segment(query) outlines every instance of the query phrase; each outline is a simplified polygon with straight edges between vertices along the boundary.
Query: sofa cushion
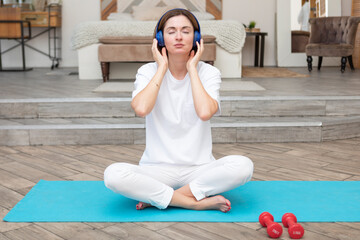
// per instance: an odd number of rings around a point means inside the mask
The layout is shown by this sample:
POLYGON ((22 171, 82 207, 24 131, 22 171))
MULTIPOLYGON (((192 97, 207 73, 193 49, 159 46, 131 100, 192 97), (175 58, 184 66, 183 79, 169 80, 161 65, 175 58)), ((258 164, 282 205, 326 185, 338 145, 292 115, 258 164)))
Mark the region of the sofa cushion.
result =
MULTIPOLYGON (((100 44, 98 51, 98 58, 100 62, 150 62, 154 61, 153 58, 151 48, 148 44, 100 44)), ((205 48, 202 56, 201 57, 202 61, 216 61, 216 43, 208 43, 210 44, 205 44, 205 48)))
POLYGON ((308 44, 306 47, 306 54, 309 56, 314 56, 333 57, 346 57, 352 55, 354 50, 353 45, 349 44, 317 44, 311 43, 313 44, 308 44))
POLYGON ((148 44, 104 44, 99 46, 98 57, 100 62, 149 62, 153 61, 152 53, 151 49, 148 44))

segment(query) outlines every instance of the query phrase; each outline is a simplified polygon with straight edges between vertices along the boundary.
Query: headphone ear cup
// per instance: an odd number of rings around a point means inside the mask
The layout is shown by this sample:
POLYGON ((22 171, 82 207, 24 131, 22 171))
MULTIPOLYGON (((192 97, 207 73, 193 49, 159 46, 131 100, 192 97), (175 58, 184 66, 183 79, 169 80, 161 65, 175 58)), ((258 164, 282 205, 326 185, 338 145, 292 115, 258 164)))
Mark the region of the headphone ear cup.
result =
POLYGON ((164 40, 163 36, 162 31, 158 31, 156 34, 156 38, 158 42, 158 45, 161 47, 165 47, 164 40))
POLYGON ((193 47, 196 48, 197 47, 196 42, 199 42, 200 43, 201 38, 201 34, 197 31, 195 31, 194 34, 194 38, 193 47))

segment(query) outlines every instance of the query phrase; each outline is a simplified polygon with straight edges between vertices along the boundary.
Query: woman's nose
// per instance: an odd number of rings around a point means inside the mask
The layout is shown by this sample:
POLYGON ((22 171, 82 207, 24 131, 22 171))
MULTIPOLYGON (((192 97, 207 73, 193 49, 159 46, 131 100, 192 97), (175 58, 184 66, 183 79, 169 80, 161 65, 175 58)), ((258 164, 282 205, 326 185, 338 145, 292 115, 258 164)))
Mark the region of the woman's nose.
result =
POLYGON ((180 31, 178 31, 177 33, 176 31, 176 36, 175 36, 177 40, 178 40, 182 39, 182 35, 180 31))

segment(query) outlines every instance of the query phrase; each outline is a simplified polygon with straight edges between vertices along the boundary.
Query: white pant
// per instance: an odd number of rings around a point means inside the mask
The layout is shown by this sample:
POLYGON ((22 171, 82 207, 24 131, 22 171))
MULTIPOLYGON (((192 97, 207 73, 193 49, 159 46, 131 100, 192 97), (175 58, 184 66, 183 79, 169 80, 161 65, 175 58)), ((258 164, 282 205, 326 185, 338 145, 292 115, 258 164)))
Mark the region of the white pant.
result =
POLYGON ((107 167, 104 173, 104 182, 107 188, 126 197, 139 201, 148 203, 160 209, 166 209, 172 198, 174 190, 183 186, 189 184, 191 191, 197 200, 233 189, 246 183, 251 179, 253 172, 253 163, 249 158, 238 155, 230 155, 204 165, 196 166, 142 165, 136 165, 125 163, 115 163, 107 167))

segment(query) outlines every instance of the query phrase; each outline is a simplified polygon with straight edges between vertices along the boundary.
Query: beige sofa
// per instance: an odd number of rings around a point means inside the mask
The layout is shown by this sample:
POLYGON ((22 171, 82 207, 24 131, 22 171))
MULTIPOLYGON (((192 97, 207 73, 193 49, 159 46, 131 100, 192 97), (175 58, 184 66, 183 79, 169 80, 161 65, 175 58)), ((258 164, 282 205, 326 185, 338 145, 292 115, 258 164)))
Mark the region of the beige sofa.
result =
MULTIPOLYGON (((153 38, 148 36, 130 36, 116 37, 110 36, 108 37, 103 37, 99 39, 100 43, 101 43, 98 48, 98 59, 101 65, 103 81, 105 82, 109 80, 110 70, 110 63, 119 62, 154 62, 151 49, 153 38)), ((216 51, 215 36, 203 36, 205 46, 205 50, 202 56, 201 60, 209 63, 213 65, 216 58, 216 51)))

